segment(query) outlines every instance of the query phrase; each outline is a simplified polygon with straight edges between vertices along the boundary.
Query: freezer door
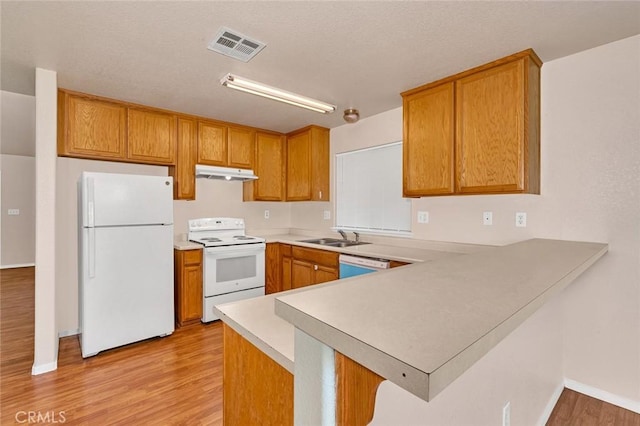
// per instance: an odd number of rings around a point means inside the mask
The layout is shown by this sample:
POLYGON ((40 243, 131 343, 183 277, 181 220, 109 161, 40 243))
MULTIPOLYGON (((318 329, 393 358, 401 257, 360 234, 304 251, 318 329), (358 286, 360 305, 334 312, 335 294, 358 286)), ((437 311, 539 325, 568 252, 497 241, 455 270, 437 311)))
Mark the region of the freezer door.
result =
POLYGON ((173 224, 173 182, 172 177, 84 172, 80 179, 80 204, 82 227, 118 226, 125 225, 150 224, 173 224))
POLYGON ((83 357, 93 356, 100 351, 157 336, 171 334, 174 328, 173 271, 173 226, 133 226, 120 228, 85 228, 81 230, 80 300, 81 348, 83 357))

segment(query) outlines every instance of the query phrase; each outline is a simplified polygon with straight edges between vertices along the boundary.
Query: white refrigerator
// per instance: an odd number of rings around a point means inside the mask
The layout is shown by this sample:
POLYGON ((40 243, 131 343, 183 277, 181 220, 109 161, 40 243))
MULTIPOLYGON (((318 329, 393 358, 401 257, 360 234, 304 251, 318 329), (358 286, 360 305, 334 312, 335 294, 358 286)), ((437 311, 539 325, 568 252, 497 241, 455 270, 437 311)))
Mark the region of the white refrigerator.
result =
POLYGON ((157 336, 170 335, 174 330, 173 249, 173 181, 170 177, 83 172, 78 183, 79 263, 79 310, 81 350, 84 358, 95 355, 101 351, 157 336))

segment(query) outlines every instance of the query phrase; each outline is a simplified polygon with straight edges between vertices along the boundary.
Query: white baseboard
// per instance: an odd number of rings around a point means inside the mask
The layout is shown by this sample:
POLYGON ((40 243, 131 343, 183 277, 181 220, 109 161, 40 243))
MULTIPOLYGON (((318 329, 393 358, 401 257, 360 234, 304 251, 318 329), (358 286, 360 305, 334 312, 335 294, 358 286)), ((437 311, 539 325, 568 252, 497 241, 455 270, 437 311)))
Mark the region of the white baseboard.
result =
POLYGON ((27 263, 23 264, 18 264, 4 265, 0 266, 0 269, 22 268, 25 267, 31 267, 35 266, 35 263, 27 263))
POLYGON ((70 336, 77 335, 80 333, 79 329, 76 329, 72 330, 67 330, 59 331, 58 333, 58 337, 61 338, 70 336))
POLYGON ((564 383, 565 387, 575 391, 620 407, 634 412, 640 414, 640 401, 634 401, 630 399, 619 396, 573 380, 565 378, 564 383))
POLYGON ((539 421, 535 424, 540 425, 546 425, 546 424, 562 393, 565 387, 565 384, 563 380, 557 387, 554 391, 543 411, 539 418, 539 421))
POLYGON ((50 363, 45 364, 41 365, 35 365, 35 363, 32 367, 32 375, 38 375, 53 371, 57 369, 57 360, 50 363))

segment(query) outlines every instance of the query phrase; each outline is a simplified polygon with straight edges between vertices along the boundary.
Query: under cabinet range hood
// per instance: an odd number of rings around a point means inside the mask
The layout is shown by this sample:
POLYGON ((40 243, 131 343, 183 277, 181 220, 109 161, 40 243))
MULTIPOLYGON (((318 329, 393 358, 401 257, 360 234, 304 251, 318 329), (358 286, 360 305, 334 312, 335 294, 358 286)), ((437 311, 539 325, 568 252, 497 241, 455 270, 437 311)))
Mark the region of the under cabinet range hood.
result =
POLYGON ((258 179, 258 177, 254 174, 253 170, 224 167, 211 166, 205 165, 195 165, 195 177, 200 178, 215 179, 231 181, 246 181, 258 179))

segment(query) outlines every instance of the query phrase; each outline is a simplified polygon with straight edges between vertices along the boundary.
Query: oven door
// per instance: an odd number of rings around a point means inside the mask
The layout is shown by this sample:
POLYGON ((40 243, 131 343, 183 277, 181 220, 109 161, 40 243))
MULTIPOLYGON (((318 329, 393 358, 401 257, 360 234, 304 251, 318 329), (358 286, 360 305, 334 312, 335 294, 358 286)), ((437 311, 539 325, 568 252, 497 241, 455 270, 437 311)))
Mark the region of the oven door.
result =
POLYGON ((204 273, 204 296, 207 297, 265 286, 265 243, 245 244, 240 245, 205 248, 204 273))

